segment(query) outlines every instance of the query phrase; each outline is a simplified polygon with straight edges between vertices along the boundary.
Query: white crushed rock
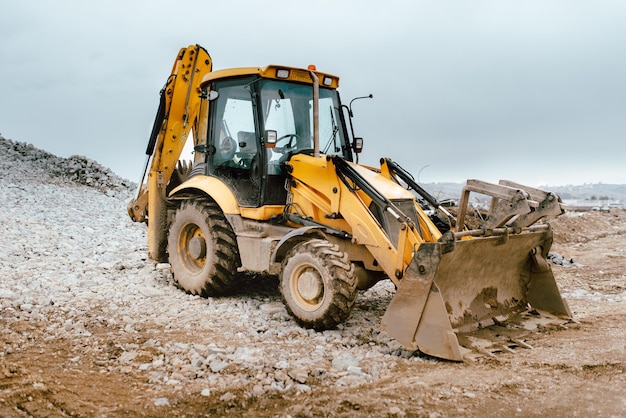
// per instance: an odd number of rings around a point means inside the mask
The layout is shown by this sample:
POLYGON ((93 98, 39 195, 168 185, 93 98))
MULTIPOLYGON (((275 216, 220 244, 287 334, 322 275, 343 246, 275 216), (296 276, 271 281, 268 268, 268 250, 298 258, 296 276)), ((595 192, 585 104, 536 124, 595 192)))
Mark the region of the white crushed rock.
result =
MULTIPOLYGON (((381 283, 360 296, 351 317, 335 330, 316 332, 298 327, 282 306, 275 278, 243 277, 241 291, 233 297, 205 299, 189 295, 174 286, 168 264, 157 264, 147 259, 146 225, 131 222, 125 208, 136 186, 95 162, 83 157, 60 158, 26 144, 0 137, 0 222, 3 232, 0 242, 0 321, 6 324, 19 319, 46 328, 50 340, 66 339, 83 342, 81 350, 71 361, 81 362, 87 353, 98 356, 96 363, 103 373, 122 373, 132 371, 144 374, 147 381, 156 386, 167 385, 170 390, 192 390, 205 396, 233 397, 232 391, 242 390, 246 396, 261 396, 269 392, 309 392, 319 387, 354 386, 384 378, 400 363, 430 361, 405 350, 380 329, 380 320, 393 291, 391 283, 381 283)), ((0 346, 0 356, 37 345, 25 335, 20 345, 0 346)), ((155 398, 155 405, 169 405, 168 398, 155 398)))

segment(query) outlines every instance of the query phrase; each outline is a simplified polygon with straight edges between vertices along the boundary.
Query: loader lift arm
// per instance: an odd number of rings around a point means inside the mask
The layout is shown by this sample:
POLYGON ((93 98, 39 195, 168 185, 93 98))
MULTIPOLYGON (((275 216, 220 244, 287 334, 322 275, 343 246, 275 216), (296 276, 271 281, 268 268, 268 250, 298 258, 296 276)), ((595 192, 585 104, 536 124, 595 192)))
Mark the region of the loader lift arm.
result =
MULTIPOLYGON (((322 207, 326 201, 350 227, 353 243, 365 246, 385 273, 394 283, 398 289, 382 321, 389 334, 408 349, 419 349, 423 352, 435 356, 458 361, 462 359, 459 344, 450 323, 442 297, 434 280, 442 250, 446 246, 438 242, 421 218, 424 214, 418 215, 415 200, 393 200, 384 195, 370 180, 375 180, 377 175, 369 170, 349 162, 338 156, 325 156, 326 163, 316 162, 314 157, 300 155, 289 161, 293 183, 294 201, 317 199, 321 191, 331 189, 330 195, 313 204, 322 207), (322 180, 334 177, 336 181, 330 187, 322 180), (381 216, 389 221, 385 227, 380 223, 381 216), (309 171, 315 164, 321 171, 309 171), (380 211, 378 217, 373 212, 377 207, 380 211)), ((387 185, 393 184, 386 178, 387 185)))
POLYGON ((377 206, 397 221, 399 230, 397 243, 391 242, 390 237, 380 225, 368 225, 371 237, 360 237, 356 227, 353 233, 358 241, 364 242, 369 249, 395 284, 399 284, 412 257, 413 249, 424 241, 419 234, 419 226, 407 215, 402 212, 396 205, 377 190, 346 161, 342 157, 332 156, 332 162, 338 177, 345 188, 341 193, 340 212, 351 225, 357 225, 365 221, 376 222, 375 218, 354 191, 359 190, 366 194, 372 201, 377 206))
MULTIPOLYGON (((435 209, 439 209, 442 205, 433 196, 419 185, 415 180, 413 176, 397 163, 389 158, 381 158, 381 171, 385 172, 386 171, 390 172, 402 179, 406 184, 424 199, 435 209)), ((387 177, 392 178, 388 173, 387 177)))
POLYGON ((167 210, 165 205, 166 197, 166 190, 189 135, 193 131, 201 137, 206 126, 198 123, 198 116, 207 109, 207 102, 203 96, 200 86, 203 76, 212 70, 212 61, 206 50, 198 45, 192 45, 186 48, 181 48, 173 65, 171 73, 160 93, 160 102, 146 150, 146 161, 142 178, 137 195, 127 206, 129 215, 135 222, 148 222, 148 241, 150 257, 156 260, 164 260, 165 228, 160 227, 166 223, 167 210))
POLYGON ((381 173, 388 178, 394 178, 395 175, 404 182, 405 182, 409 189, 413 190, 422 198, 434 209, 442 212, 451 222, 455 222, 454 216, 443 207, 438 200, 422 187, 417 182, 412 175, 397 163, 389 158, 381 158, 380 162, 381 166, 381 173))
POLYGON ((388 332, 406 348, 419 349, 426 354, 457 361, 463 360, 458 341, 449 321, 445 305, 434 279, 441 256, 443 246, 439 243, 428 243, 422 238, 420 225, 404 213, 391 201, 379 192, 349 164, 341 158, 334 156, 333 161, 338 176, 351 195, 356 197, 352 183, 369 196, 374 204, 391 214, 399 224, 398 243, 392 243, 382 234, 375 245, 366 245, 395 284, 398 289, 383 318, 383 323, 388 332))

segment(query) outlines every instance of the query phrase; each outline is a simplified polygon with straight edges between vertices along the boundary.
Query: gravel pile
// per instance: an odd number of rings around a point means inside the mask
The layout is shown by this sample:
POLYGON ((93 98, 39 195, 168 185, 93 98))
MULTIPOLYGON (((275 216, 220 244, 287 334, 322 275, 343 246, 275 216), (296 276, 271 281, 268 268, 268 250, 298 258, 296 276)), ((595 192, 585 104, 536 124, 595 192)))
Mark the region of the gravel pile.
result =
POLYGON ((63 184, 69 182, 90 186, 110 196, 126 197, 131 189, 137 187, 133 183, 118 176, 109 169, 92 160, 82 156, 74 155, 67 158, 58 157, 52 154, 34 147, 33 145, 4 138, 0 134, 0 170, 5 178, 11 178, 17 181, 29 180, 38 182, 42 181, 57 184, 63 184))
MULTIPOLYGON (((189 295, 175 287, 168 264, 156 264, 147 259, 146 225, 134 223, 127 217, 126 204, 135 186, 95 162, 83 157, 60 158, 32 146, 0 137, 0 222, 3 232, 0 248, 0 320, 5 324, 26 320, 34 326, 45 328, 49 340, 72 343, 74 352, 67 367, 92 362, 104 373, 140 373, 156 392, 165 388, 173 395, 153 399, 156 405, 168 405, 177 393, 198 393, 227 401, 235 397, 256 397, 271 392, 299 393, 334 386, 354 386, 382 379, 400 364, 431 361, 404 350, 380 328, 380 319, 393 293, 391 282, 380 283, 359 297, 351 317, 336 330, 317 332, 301 328, 291 319, 280 301, 276 278, 241 276, 241 289, 232 297, 205 299, 189 295)), ((37 347, 37 341, 26 332, 18 333, 6 325, 0 333, 0 341, 20 341, 11 345, 0 342, 0 357, 37 347)))

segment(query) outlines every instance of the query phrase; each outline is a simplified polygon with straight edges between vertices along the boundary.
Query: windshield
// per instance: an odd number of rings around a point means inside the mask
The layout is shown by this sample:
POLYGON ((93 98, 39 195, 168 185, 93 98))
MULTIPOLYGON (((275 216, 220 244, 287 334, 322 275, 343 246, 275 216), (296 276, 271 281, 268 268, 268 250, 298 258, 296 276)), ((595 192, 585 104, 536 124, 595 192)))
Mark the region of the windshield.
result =
MULTIPOLYGON (((278 160, 284 155, 291 153, 309 150, 313 151, 313 106, 312 101, 313 91, 312 86, 308 85, 271 80, 262 80, 260 88, 264 125, 265 130, 275 130, 279 139, 270 161, 278 160)), ((337 92, 332 89, 319 88, 319 126, 320 152, 324 154, 335 154, 350 158, 340 114, 340 107, 337 92)))

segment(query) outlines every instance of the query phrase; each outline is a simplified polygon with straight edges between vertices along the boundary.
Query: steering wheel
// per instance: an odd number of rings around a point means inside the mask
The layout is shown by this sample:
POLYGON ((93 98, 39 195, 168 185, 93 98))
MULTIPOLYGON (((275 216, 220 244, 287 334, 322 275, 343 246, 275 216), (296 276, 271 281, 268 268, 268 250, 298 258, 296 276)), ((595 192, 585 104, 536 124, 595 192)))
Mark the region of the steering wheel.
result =
POLYGON ((222 162, 227 161, 233 159, 236 153, 237 149, 237 144, 232 137, 225 137, 220 141, 219 146, 216 153, 216 160, 222 162))
POLYGON ((300 138, 297 134, 293 133, 295 134, 287 134, 282 136, 278 138, 276 142, 276 147, 273 149, 277 152, 282 154, 283 153, 289 149, 293 149, 297 144, 300 138), (284 145, 279 147, 278 143, 282 140, 286 140, 284 139, 288 139, 284 145))

